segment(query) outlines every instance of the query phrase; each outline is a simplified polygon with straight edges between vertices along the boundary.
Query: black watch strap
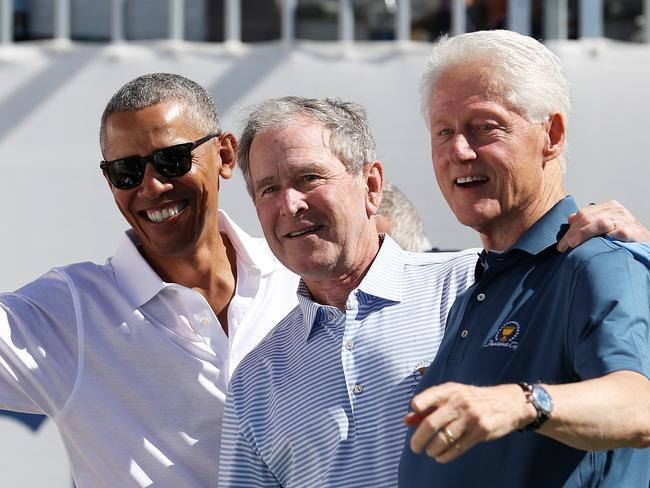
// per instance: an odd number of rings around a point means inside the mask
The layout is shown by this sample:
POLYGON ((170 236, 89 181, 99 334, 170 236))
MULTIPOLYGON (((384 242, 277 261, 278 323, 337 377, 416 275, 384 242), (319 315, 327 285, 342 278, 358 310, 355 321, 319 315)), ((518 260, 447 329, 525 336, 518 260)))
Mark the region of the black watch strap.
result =
MULTIPOLYGON (((525 382, 519 382, 518 384, 522 389, 528 402, 532 404, 536 410, 537 414, 536 418, 529 424, 522 429, 524 430, 536 430, 540 427, 550 418, 551 412, 543 408, 533 395, 533 385, 525 382)), ((538 386, 537 388, 542 388, 538 386)))

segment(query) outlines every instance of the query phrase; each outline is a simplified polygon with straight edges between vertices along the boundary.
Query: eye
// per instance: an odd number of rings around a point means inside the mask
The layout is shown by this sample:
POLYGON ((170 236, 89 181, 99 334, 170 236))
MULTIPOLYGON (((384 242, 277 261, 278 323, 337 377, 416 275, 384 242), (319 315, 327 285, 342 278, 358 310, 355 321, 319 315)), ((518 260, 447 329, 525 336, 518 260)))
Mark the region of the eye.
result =
POLYGON ((445 137, 451 135, 452 132, 450 128, 443 128, 437 131, 437 135, 441 137, 445 137))
POLYGON ((480 132, 488 133, 495 129, 495 127, 493 124, 485 123, 481 123, 476 126, 477 130, 480 132))
POLYGON ((307 174, 302 177, 303 180, 307 182, 310 182, 318 180, 320 178, 318 175, 312 174, 307 174))
POLYGON ((260 190, 260 194, 261 196, 268 195, 276 191, 277 191, 278 187, 276 186, 269 186, 265 187, 260 190))

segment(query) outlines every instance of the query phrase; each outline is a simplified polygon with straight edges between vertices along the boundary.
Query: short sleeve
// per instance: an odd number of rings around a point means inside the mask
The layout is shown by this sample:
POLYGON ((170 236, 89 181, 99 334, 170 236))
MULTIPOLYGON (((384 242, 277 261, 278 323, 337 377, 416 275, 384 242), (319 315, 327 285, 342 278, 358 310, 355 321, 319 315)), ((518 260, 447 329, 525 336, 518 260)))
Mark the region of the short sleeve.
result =
POLYGON ((576 373, 583 379, 595 378, 618 370, 632 370, 650 378, 650 276, 646 267, 636 261, 624 250, 619 249, 595 255, 578 270, 574 284, 568 328, 569 351, 576 373))
POLYGON ((650 243, 623 242, 614 240, 610 241, 616 245, 626 250, 631 253, 633 257, 647 268, 650 269, 650 243))
POLYGON ((230 392, 226 402, 223 421, 221 453, 219 467, 219 487, 224 488, 236 487, 245 488, 269 488, 281 486, 262 458, 260 454, 244 433, 239 421, 233 401, 232 392, 230 392))
POLYGON ((52 271, 13 293, 0 293, 0 408, 10 410, 54 416, 63 408, 74 386, 77 370, 78 347, 76 315, 72 295, 66 279, 56 271, 52 271))

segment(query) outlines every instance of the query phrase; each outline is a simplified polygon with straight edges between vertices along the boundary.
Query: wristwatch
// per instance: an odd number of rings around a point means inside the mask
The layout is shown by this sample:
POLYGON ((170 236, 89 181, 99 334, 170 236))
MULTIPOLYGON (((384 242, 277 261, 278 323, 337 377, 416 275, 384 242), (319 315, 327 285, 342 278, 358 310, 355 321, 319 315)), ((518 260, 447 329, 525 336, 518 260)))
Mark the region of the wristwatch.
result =
POLYGON ((524 382, 517 383, 523 390, 528 402, 532 404, 536 410, 537 414, 535 420, 525 427, 524 430, 535 430, 542 426, 552 415, 553 407, 553 401, 546 389, 539 385, 534 385, 524 382))

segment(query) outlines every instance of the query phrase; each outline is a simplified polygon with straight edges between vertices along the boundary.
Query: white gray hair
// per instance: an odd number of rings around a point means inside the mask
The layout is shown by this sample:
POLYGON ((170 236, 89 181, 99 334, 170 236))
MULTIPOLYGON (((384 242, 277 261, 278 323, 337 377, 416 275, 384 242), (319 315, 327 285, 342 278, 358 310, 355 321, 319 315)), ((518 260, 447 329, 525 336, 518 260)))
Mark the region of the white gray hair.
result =
POLYGON ((358 176, 362 171, 364 165, 375 160, 375 141, 368 127, 366 112, 362 105, 330 98, 316 99, 289 96, 280 98, 269 99, 248 109, 237 150, 238 164, 242 171, 249 194, 254 200, 254 191, 250 177, 250 151, 253 140, 256 135, 268 129, 282 129, 288 127, 298 118, 305 117, 322 123, 324 128, 330 131, 329 149, 344 165, 348 173, 358 176))
MULTIPOLYGON (((558 57, 542 44, 533 38, 505 30, 473 32, 453 37, 443 36, 435 42, 427 67, 420 84, 422 111, 428 128, 431 120, 430 108, 433 91, 438 80, 450 68, 479 62, 493 68, 499 81, 500 97, 531 122, 541 122, 554 113, 562 114, 567 124, 571 108, 569 84, 562 64, 558 57)), ((560 158, 563 167, 567 161, 564 153, 560 158)))

